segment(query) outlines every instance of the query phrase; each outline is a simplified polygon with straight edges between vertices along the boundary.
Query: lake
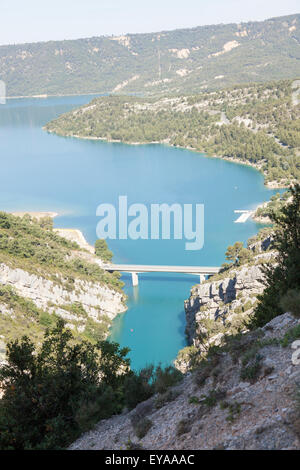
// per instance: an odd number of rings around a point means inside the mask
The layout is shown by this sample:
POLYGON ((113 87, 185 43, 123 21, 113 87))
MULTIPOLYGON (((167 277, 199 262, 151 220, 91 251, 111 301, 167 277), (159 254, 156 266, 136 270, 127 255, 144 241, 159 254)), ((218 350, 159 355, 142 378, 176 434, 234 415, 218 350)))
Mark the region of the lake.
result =
MULTIPOLYGON (((269 199, 276 191, 265 188, 262 175, 253 168, 218 159, 206 157, 198 153, 161 145, 144 145, 138 146, 61 137, 43 132, 42 126, 60 114, 90 101, 94 96, 77 96, 73 97, 53 97, 45 99, 23 99, 9 100, 6 105, 0 105, 1 210, 56 211, 61 215, 55 219, 55 227, 79 228, 91 244, 95 243, 97 226, 96 207, 102 203, 117 204, 119 195, 127 195, 129 204, 142 203, 148 206, 153 203, 205 204, 204 249, 197 251, 185 251, 185 240, 113 240, 107 242, 114 253, 114 262, 132 264, 194 265, 217 266, 223 263, 227 246, 239 240, 244 242, 258 231, 259 226, 250 220, 243 224, 234 224, 236 209, 253 209, 257 204, 269 199)), ((138 369, 150 363, 170 364, 175 358, 179 349, 185 346, 185 318, 183 306, 192 286, 199 281, 198 277, 190 275, 152 274, 139 275, 139 287, 132 288, 130 275, 122 276, 128 298, 128 311, 115 319, 110 338, 131 349, 130 356, 133 368, 138 369)))

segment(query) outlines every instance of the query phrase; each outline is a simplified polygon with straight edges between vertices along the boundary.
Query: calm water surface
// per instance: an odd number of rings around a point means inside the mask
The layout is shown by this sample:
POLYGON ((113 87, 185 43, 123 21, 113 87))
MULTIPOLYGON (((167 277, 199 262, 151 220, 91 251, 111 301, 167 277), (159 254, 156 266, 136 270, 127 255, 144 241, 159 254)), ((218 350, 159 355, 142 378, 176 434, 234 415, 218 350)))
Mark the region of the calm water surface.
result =
MULTIPOLYGON (((109 245, 114 253, 114 261, 120 263, 186 265, 219 265, 224 262, 224 253, 228 245, 238 240, 244 241, 257 232, 259 226, 250 220, 243 224, 233 224, 236 218, 235 209, 251 209, 276 192, 265 189, 261 174, 249 167, 207 157, 190 151, 159 145, 136 146, 60 137, 42 131, 43 125, 60 114, 91 100, 91 96, 11 100, 5 105, 0 105, 0 150, 1 170, 0 202, 2 210, 35 210, 56 211, 61 215, 55 219, 55 227, 79 228, 92 245, 96 239, 96 208, 101 203, 117 204, 119 195, 127 195, 129 204, 138 202, 148 205, 152 203, 203 203, 205 207, 205 244, 202 250, 195 252, 185 250, 184 241, 149 240, 127 241, 110 241, 109 245)), ((112 328, 111 339, 131 348, 132 366, 137 369, 152 362, 168 364, 176 357, 178 350, 185 346, 185 321, 183 302, 189 295, 190 288, 198 281, 198 277, 187 275, 145 274, 139 276, 139 287, 132 288, 130 275, 124 275, 125 291, 128 296, 128 312, 116 319, 112 328)))

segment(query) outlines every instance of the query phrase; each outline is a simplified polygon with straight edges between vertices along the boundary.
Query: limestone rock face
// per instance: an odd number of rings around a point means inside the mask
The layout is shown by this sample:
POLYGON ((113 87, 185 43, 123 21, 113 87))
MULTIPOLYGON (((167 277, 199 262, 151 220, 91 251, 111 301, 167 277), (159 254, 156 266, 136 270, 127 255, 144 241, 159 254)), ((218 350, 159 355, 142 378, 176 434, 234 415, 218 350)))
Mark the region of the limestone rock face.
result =
MULTIPOLYGON (((249 245, 249 249, 250 249, 255 252, 264 252, 272 246, 274 242, 274 234, 271 233, 270 235, 266 237, 262 240, 255 243, 253 243, 249 245)), ((266 221, 260 222, 263 223, 270 223, 270 220, 266 221)))
POLYGON ((19 295, 31 300, 40 308, 50 313, 54 312, 67 320, 76 320, 76 316, 60 307, 64 305, 71 305, 77 302, 81 303, 88 316, 92 318, 96 321, 100 321, 102 316, 106 316, 111 320, 120 313, 126 310, 123 300, 123 295, 104 286, 99 283, 91 282, 75 278, 72 290, 66 287, 67 280, 60 277, 58 277, 56 282, 18 268, 14 269, 3 263, 0 266, 0 284, 13 286, 19 295))
POLYGON ((191 291, 189 299, 185 301, 186 323, 186 330, 189 343, 197 345, 196 335, 202 320, 207 318, 214 320, 221 318, 225 321, 230 319, 237 308, 242 309, 243 305, 248 302, 254 303, 257 294, 262 293, 264 288, 263 281, 263 274, 260 265, 253 265, 230 271, 231 277, 194 286, 191 291))

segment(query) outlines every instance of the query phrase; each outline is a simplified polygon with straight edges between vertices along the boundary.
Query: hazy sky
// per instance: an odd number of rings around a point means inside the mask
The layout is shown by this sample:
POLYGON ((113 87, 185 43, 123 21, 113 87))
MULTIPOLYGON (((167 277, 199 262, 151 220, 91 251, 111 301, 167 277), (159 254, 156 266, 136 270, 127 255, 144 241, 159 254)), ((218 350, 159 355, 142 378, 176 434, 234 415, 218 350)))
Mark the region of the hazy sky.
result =
POLYGON ((134 0, 0 0, 0 44, 43 41, 52 39, 56 40, 105 35, 144 32, 150 32, 202 25, 266 19, 272 17, 299 13, 300 9, 299 0, 134 0))

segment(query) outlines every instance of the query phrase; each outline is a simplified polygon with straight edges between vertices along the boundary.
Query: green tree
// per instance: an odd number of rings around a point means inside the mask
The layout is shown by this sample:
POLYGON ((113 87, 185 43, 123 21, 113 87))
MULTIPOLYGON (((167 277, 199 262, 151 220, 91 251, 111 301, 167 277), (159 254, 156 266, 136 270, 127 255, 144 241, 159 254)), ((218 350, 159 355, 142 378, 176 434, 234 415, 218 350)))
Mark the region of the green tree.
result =
POLYGON ((113 254, 108 248, 107 243, 104 239, 98 239, 95 243, 95 254, 104 261, 109 262, 112 260, 113 254))
POLYGON ((266 265, 264 268, 266 288, 261 296, 259 296, 259 303, 256 309, 251 323, 253 327, 261 327, 275 317, 283 313, 282 304, 281 300, 286 294, 290 290, 294 289, 299 290, 300 286, 300 186, 298 183, 295 187, 290 189, 292 195, 292 199, 291 203, 283 207, 279 214, 274 213, 270 216, 275 223, 275 228, 276 232, 274 244, 278 251, 277 264, 266 265))
POLYGON ((239 256, 240 253, 243 248, 243 243, 241 242, 236 242, 233 246, 229 246, 225 254, 227 260, 231 261, 235 264, 238 264, 239 256))
POLYGON ((53 328, 46 330, 44 340, 39 347, 35 347, 32 341, 25 336, 19 341, 10 342, 7 347, 6 364, 0 368, 0 381, 3 395, 0 401, 0 450, 51 449, 64 448, 99 421, 121 412, 125 406, 132 408, 155 393, 164 391, 175 384, 182 378, 182 374, 172 366, 165 368, 150 366, 136 373, 130 369, 130 360, 126 357, 130 349, 120 347, 117 343, 100 341, 95 345, 86 340, 76 344, 71 330, 67 329, 63 320, 59 318, 53 328))
MULTIPOLYGON (((244 247, 242 242, 236 242, 233 246, 229 246, 225 254, 227 260, 231 261, 234 265, 239 266, 251 260, 252 255, 251 251, 244 247)), ((226 268, 233 266, 225 263, 224 266, 226 268)))
POLYGON ((129 371, 129 360, 125 357, 129 350, 121 348, 115 343, 100 342, 95 346, 86 341, 75 345, 71 331, 65 328, 64 320, 59 319, 54 327, 46 332, 41 348, 37 349, 28 337, 9 343, 7 350, 7 364, 0 369, 0 381, 4 394, 0 402, 0 449, 52 449, 64 447, 92 425, 98 421, 122 410, 123 402, 122 385, 129 371))

